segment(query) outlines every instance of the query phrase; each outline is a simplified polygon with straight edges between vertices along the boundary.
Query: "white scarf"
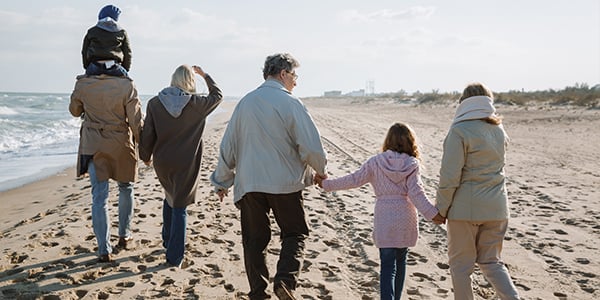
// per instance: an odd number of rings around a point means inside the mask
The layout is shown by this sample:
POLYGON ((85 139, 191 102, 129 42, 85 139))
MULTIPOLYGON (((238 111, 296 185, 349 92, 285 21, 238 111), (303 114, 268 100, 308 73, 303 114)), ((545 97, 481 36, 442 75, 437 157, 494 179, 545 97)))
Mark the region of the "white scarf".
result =
POLYGON ((474 96, 466 99, 461 102, 458 107, 454 116, 453 125, 460 122, 468 120, 481 119, 489 117, 494 116, 496 111, 493 105, 493 101, 490 97, 484 96, 474 96))

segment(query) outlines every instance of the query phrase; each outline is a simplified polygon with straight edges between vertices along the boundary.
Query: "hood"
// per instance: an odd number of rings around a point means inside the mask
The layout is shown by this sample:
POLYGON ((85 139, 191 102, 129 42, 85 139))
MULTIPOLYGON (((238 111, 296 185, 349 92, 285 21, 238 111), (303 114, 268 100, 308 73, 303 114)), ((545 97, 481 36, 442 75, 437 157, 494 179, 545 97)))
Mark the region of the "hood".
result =
POLYGON ((489 117, 494 116, 496 111, 494 107, 492 98, 485 96, 474 96, 465 99, 461 102, 457 108, 453 122, 453 124, 468 120, 480 119, 489 117))
POLYGON ((192 95, 187 93, 180 89, 176 87, 167 87, 160 92, 158 96, 161 103, 169 113, 175 118, 177 118, 181 115, 182 111, 188 103, 192 95))
POLYGON ((118 32, 122 30, 122 29, 118 24, 116 21, 109 17, 105 17, 107 18, 100 19, 97 24, 96 26, 104 30, 111 32, 118 32))
POLYGON ((378 166, 390 180, 396 183, 404 181, 408 175, 415 171, 418 167, 418 160, 415 158, 404 153, 400 153, 390 150, 388 150, 376 156, 375 159, 378 166))

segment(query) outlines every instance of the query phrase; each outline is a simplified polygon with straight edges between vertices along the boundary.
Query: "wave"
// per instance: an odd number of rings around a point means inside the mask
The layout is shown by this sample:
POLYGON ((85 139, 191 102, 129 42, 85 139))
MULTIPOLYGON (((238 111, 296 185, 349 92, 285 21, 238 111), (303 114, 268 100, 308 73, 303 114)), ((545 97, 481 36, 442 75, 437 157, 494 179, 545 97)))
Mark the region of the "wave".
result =
POLYGON ((15 115, 19 113, 15 110, 11 108, 4 106, 0 106, 0 115, 15 115))
MULTIPOLYGON (((76 163, 77 152, 79 141, 79 132, 81 124, 81 119, 72 117, 68 110, 70 98, 68 94, 5 93, 0 95, 0 171, 0 191, 13 187, 12 182, 31 182, 41 173, 49 168, 63 168, 76 163)), ((148 101, 154 95, 140 95, 143 112, 148 101)), ((239 97, 226 97, 223 101, 238 101, 239 97)), ((223 108, 219 107, 213 114, 221 112, 223 108)))
POLYGON ((80 119, 71 118, 73 119, 40 122, 35 124, 29 122, 10 120, 0 120, 0 154, 13 153, 24 152, 42 149, 46 147, 70 141, 77 141, 80 124, 80 119))

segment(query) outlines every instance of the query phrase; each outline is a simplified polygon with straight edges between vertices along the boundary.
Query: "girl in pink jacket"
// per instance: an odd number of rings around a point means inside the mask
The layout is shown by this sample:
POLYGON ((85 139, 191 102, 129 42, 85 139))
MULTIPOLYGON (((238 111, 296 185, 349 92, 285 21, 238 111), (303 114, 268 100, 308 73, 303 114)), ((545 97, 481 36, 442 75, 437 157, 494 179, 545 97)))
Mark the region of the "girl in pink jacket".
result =
POLYGON ((444 218, 438 215, 438 211, 425 194, 419 171, 419 153, 415 139, 415 134, 409 126, 401 123, 396 123, 389 129, 382 148, 383 152, 370 158, 354 173, 335 179, 315 178, 316 183, 326 191, 332 191, 359 187, 369 182, 373 187, 376 197, 374 212, 374 225, 373 236, 375 244, 379 249, 381 262, 380 279, 380 291, 381 299, 400 299, 404 282, 406 266, 407 248, 415 246, 418 235, 418 223, 417 210, 427 219, 440 224, 445 222, 444 218))

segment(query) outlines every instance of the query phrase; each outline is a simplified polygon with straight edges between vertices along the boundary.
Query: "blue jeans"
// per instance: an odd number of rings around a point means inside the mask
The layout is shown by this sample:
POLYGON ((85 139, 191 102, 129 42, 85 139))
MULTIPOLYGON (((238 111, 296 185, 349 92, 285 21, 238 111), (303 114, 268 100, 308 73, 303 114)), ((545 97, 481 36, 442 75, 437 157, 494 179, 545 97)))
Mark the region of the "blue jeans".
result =
POLYGON ((166 256, 167 262, 178 267, 183 260, 185 247, 186 233, 186 225, 187 213, 186 208, 171 208, 165 198, 163 205, 163 224, 162 233, 163 245, 166 249, 166 256))
MULTIPOLYGON (((108 181, 98 181, 96 178, 96 173, 93 161, 89 161, 88 170, 92 187, 92 218, 93 228, 98 245, 98 255, 112 254, 112 249, 110 242, 110 224, 108 206, 109 186, 108 181)), ((131 236, 130 226, 134 208, 133 199, 133 184, 129 182, 118 182, 119 190, 118 215, 119 221, 118 226, 119 237, 123 237, 127 238, 131 236)))
POLYGON ((120 65, 121 64, 115 63, 112 67, 108 68, 107 69, 103 63, 92 62, 88 66, 86 70, 86 75, 90 76, 91 75, 99 75, 104 74, 112 76, 127 77, 128 77, 128 73, 126 69, 120 65))
POLYGON ((392 299, 399 300, 401 297, 406 271, 406 261, 408 250, 408 248, 379 248, 381 264, 380 279, 380 298, 383 300, 392 299))

